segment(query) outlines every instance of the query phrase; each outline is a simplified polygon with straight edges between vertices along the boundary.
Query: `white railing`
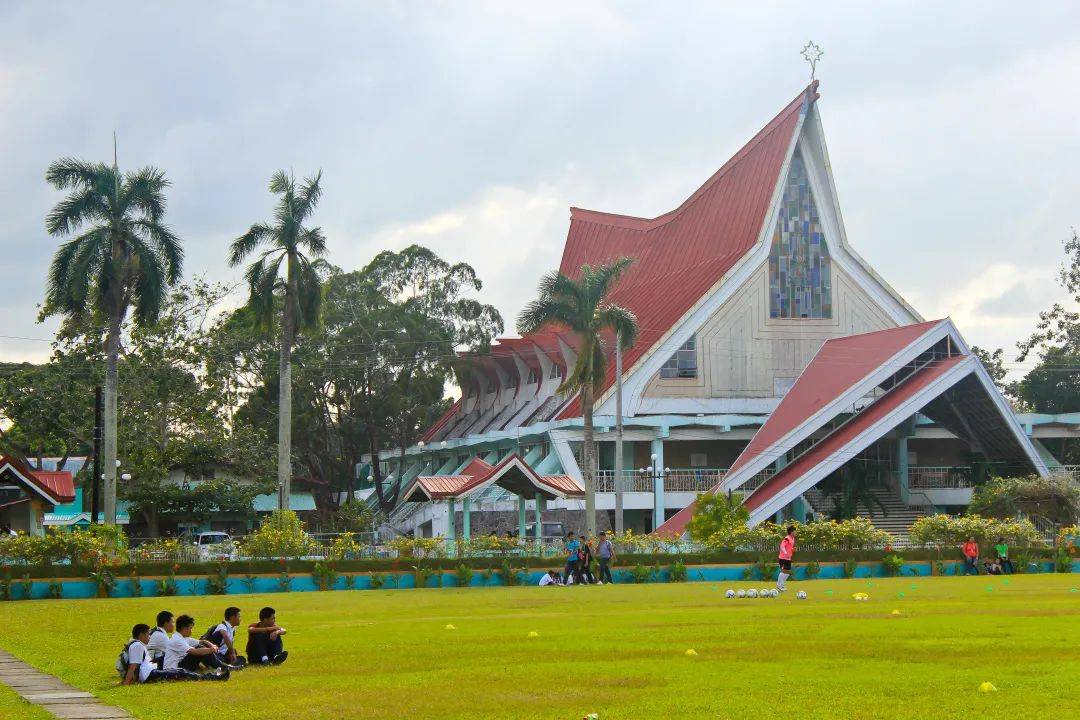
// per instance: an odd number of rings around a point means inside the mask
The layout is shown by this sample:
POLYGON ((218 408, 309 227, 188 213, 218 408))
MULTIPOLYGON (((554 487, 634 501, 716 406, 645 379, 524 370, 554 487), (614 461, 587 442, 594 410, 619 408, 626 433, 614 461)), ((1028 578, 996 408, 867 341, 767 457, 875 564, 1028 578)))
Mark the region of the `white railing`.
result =
POLYGON ((691 469, 672 469, 664 472, 664 487, 666 491, 693 492, 707 492, 718 484, 726 473, 727 469, 715 469, 693 468, 691 469))
MULTIPOLYGON (((651 473, 634 470, 623 470, 622 492, 643 492, 650 493, 654 492, 654 479, 651 473)), ((596 475, 596 492, 615 492, 615 470, 597 470, 596 475)))

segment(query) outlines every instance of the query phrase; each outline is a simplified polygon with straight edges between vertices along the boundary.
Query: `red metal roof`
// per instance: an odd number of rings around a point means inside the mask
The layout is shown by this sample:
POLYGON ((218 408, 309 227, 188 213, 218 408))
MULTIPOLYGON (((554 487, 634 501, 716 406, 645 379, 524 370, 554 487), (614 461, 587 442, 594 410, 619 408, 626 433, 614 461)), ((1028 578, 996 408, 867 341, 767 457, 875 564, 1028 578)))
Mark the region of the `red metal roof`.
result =
POLYGON ((429 427, 421 437, 420 440, 424 442, 428 442, 444 428, 449 422, 453 418, 460 412, 462 404, 461 399, 458 399, 448 410, 444 412, 434 424, 429 427))
POLYGON ((533 485, 554 495, 564 495, 572 497, 584 497, 584 489, 575 479, 565 475, 540 476, 515 452, 494 466, 476 456, 457 476, 421 476, 416 478, 402 497, 409 498, 414 487, 422 488, 426 496, 433 500, 464 497, 474 490, 486 484, 510 464, 517 464, 528 479, 533 485))
POLYGON ((827 340, 800 375, 779 405, 769 416, 731 466, 729 474, 771 448, 773 444, 810 418, 813 414, 860 382, 885 362, 943 320, 936 320, 883 330, 827 340))
POLYGON ((75 498, 75 492, 72 473, 68 471, 45 471, 33 470, 21 459, 13 455, 0 456, 0 468, 6 464, 10 465, 17 475, 25 481, 42 492, 57 504, 72 502, 75 498))
POLYGON ((569 475, 550 475, 541 477, 542 481, 547 485, 557 490, 570 497, 584 497, 585 492, 584 487, 569 475))
POLYGON ((747 498, 745 504, 751 511, 761 506, 785 487, 795 481, 809 470, 842 448, 860 434, 878 422, 890 412, 922 391, 930 384, 970 356, 958 355, 933 363, 915 372, 894 388, 876 400, 835 431, 765 482, 747 498))
MULTIPOLYGON (((648 219, 571 208, 571 222, 560 270, 574 277, 583 264, 597 265, 625 255, 636 260, 610 294, 610 300, 635 312, 641 331, 636 345, 625 353, 624 366, 628 372, 757 242, 802 110, 818 98, 816 80, 794 99, 787 106, 678 208, 656 218, 648 219)), ((581 416, 577 399, 561 411, 559 419, 581 416)), ((614 367, 609 367, 605 390, 614 380, 614 367)))

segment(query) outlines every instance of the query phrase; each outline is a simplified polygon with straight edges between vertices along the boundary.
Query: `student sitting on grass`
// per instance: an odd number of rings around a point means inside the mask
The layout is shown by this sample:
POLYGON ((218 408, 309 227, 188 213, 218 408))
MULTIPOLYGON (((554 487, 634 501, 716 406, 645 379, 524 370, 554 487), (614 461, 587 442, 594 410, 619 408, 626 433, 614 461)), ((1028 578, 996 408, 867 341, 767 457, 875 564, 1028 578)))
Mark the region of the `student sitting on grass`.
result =
POLYGON ((235 648, 235 629, 240 623, 240 608, 231 605, 224 611, 224 621, 208 630, 202 639, 218 646, 217 654, 223 662, 232 666, 242 666, 246 664, 246 658, 237 654, 235 648))
POLYGON ((176 631, 167 643, 164 665, 165 670, 182 669, 195 672, 202 666, 209 668, 216 668, 218 674, 228 677, 231 668, 218 658, 218 647, 208 641, 195 639, 191 637, 195 621, 190 615, 180 615, 175 622, 176 631))
POLYGON ((159 680, 185 680, 212 679, 223 680, 228 679, 228 674, 202 676, 182 669, 168 670, 159 669, 151 657, 147 646, 150 636, 150 627, 145 624, 136 624, 132 630, 132 639, 126 644, 119 657, 116 666, 123 685, 152 682, 159 680))
POLYGON ((151 658, 159 670, 164 668, 164 660, 167 643, 171 634, 175 632, 174 617, 170 611, 160 611, 156 618, 156 627, 149 633, 149 640, 146 644, 151 658))
POLYGON ((550 570, 542 576, 539 582, 539 586, 562 585, 561 577, 556 570, 550 570))
POLYGON ((289 653, 283 649, 282 636, 286 633, 285 629, 276 624, 276 611, 271 607, 265 607, 260 610, 259 621, 248 626, 248 638, 246 650, 249 663, 267 665, 279 665, 287 659, 289 653))

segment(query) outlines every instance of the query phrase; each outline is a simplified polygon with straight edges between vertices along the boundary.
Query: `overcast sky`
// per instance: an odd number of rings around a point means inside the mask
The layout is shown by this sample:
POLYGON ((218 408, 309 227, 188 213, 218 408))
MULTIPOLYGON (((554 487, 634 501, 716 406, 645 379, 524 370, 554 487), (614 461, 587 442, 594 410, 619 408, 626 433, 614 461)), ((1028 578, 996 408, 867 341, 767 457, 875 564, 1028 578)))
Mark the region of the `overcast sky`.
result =
MULTIPOLYGON (((1054 281, 1063 241, 1080 221, 1080 45, 1079 4, 1062 2, 750 3, 742 9, 715 2, 194 3, 7 2, 0 4, 0 227, 3 335, 49 339, 53 326, 34 323, 47 267, 57 243, 43 229, 43 217, 59 196, 43 182, 45 167, 61 155, 109 161, 113 130, 118 131, 121 166, 159 165, 172 181, 168 219, 186 243, 186 274, 236 281, 240 273, 225 268, 225 248, 232 238, 271 212, 267 178, 278 168, 324 172, 325 197, 316 217, 329 238, 332 262, 349 270, 362 266, 380 249, 423 243, 451 260, 471 262, 485 283, 485 298, 501 308, 509 328, 540 274, 558 265, 571 205, 646 216, 667 212, 681 202, 806 84, 809 72, 798 51, 809 38, 823 45, 820 108, 850 242, 925 318, 952 315, 971 343, 1008 349, 1031 330, 1037 312, 1062 296, 1054 281)), ((48 343, 0 337, 0 360, 44 359, 48 343)))

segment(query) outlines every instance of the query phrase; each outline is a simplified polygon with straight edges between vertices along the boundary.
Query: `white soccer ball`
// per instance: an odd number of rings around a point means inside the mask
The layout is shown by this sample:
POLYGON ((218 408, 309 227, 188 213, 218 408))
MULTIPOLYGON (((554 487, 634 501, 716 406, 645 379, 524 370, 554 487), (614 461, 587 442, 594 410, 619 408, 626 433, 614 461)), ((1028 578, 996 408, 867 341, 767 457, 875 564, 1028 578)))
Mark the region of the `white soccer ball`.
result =
POLYGON ((746 591, 743 589, 739 589, 737 592, 737 597, 740 598, 745 598, 746 596, 746 591))
POLYGON ((807 599, 807 595, 806 592, 802 591, 798 591, 796 595, 797 599, 802 600, 803 600, 807 599))
POLYGON ((758 593, 756 589, 751 589, 747 591, 746 592, 746 597, 749 598, 753 599, 758 597, 758 593))
POLYGON ((779 597, 779 590, 775 589, 771 589, 773 590, 770 590, 770 596, 771 598, 775 598, 779 597))
POLYGON ((735 591, 731 589, 728 589, 725 594, 725 597, 729 599, 734 598, 736 595, 735 591))
POLYGON ((759 591, 759 596, 765 598, 771 597, 770 596, 770 590, 766 588, 759 591))

